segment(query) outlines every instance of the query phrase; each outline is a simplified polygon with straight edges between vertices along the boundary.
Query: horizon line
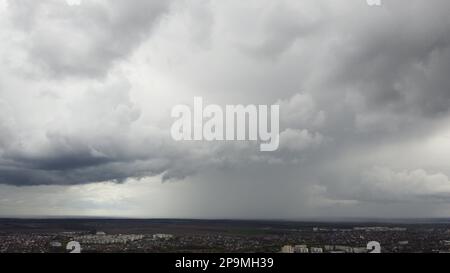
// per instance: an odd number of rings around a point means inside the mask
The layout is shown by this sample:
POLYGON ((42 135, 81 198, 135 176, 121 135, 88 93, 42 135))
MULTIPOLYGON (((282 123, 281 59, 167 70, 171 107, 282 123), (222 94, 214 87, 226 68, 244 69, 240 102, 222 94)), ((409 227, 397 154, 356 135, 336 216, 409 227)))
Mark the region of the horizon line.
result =
POLYGON ((422 223, 429 223, 433 221, 437 221, 442 222, 447 220, 450 224, 450 217, 332 217, 288 218, 205 218, 163 217, 132 217, 110 216, 78 216, 74 215, 60 216, 13 216, 0 216, 0 220, 148 220, 179 221, 230 221, 253 222, 316 222, 320 223, 343 222, 347 223, 358 222, 372 222, 383 223, 406 222, 410 223, 415 221, 422 223))

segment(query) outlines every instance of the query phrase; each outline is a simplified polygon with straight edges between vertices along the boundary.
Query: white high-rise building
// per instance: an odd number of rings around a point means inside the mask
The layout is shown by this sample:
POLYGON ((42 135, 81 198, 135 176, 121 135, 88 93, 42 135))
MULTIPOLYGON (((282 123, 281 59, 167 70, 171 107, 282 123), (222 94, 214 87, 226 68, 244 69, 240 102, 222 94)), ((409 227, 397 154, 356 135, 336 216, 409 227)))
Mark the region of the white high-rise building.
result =
POLYGON ((309 250, 307 246, 305 245, 295 245, 294 248, 294 252, 297 253, 309 253, 309 250))
POLYGON ((282 247, 281 252, 282 253, 294 253, 295 251, 293 246, 289 245, 286 245, 282 247))
POLYGON ((311 247, 311 251, 309 252, 314 253, 323 253, 323 249, 318 247, 311 247))
POLYGON ((173 235, 169 234, 154 234, 153 237, 153 239, 169 239, 173 238, 173 235))

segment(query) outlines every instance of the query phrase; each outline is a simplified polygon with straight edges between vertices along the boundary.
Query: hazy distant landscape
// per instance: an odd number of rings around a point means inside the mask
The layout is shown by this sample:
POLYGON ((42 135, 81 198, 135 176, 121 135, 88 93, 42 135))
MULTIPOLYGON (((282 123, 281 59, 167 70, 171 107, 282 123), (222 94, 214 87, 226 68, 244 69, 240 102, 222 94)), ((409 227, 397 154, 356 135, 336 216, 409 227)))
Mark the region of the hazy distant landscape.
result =
POLYGON ((201 220, 164 219, 0 219, 0 252, 26 252, 30 253, 67 252, 66 245, 72 240, 80 243, 82 252, 87 252, 176 253, 188 253, 192 252, 211 253, 221 252, 234 253, 275 253, 279 252, 322 253, 367 253, 367 243, 371 241, 381 242, 382 252, 450 252, 450 223, 448 219, 398 220, 377 220, 349 219, 345 221, 330 221, 326 222, 314 221, 304 222, 286 221, 201 220))

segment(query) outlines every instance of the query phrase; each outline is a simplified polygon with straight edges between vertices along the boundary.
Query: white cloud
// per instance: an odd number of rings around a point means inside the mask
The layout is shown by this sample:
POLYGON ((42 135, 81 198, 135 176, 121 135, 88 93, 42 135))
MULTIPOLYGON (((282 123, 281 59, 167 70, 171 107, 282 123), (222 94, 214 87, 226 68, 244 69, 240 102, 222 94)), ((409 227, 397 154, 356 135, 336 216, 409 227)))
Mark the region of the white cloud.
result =
POLYGON ((10 13, 17 31, 27 41, 21 45, 26 52, 30 62, 51 76, 64 77, 70 76, 95 77, 105 76, 115 63, 126 57, 144 40, 148 38, 152 30, 157 24, 162 15, 168 10, 171 1, 148 1, 134 0, 126 2, 98 0, 85 2, 81 5, 76 1, 68 1, 69 5, 55 0, 36 1, 23 0, 19 1, 12 1, 10 5, 10 13))
POLYGON ((377 200, 381 201, 386 200, 393 202, 424 201, 435 201, 450 202, 450 180, 448 176, 442 173, 429 173, 423 169, 419 169, 408 171, 394 171, 385 167, 374 167, 363 174, 361 178, 361 184, 359 192, 361 200, 377 200))
POLYGON ((70 6, 78 6, 82 4, 82 0, 66 0, 67 4, 70 6))
POLYGON ((7 0, 0 0, 0 12, 2 12, 6 11, 7 7, 8 9, 8 4, 7 0))

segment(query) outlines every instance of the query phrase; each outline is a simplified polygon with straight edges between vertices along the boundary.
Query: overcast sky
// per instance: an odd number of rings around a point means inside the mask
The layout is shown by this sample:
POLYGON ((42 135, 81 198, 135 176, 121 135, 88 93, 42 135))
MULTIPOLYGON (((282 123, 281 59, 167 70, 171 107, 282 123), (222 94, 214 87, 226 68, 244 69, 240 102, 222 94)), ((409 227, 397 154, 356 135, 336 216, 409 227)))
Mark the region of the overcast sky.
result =
POLYGON ((450 217, 450 2, 446 0, 382 0, 382 7, 371 7, 363 0, 247 0, 216 1, 200 0, 155 1, 143 0, 0 0, 0 216, 84 216, 232 218, 277 218, 290 219, 336 217, 450 217), (194 96, 202 96, 206 104, 280 104, 280 150, 261 153, 257 142, 175 142, 170 135, 172 107, 180 103, 192 105, 194 96))

